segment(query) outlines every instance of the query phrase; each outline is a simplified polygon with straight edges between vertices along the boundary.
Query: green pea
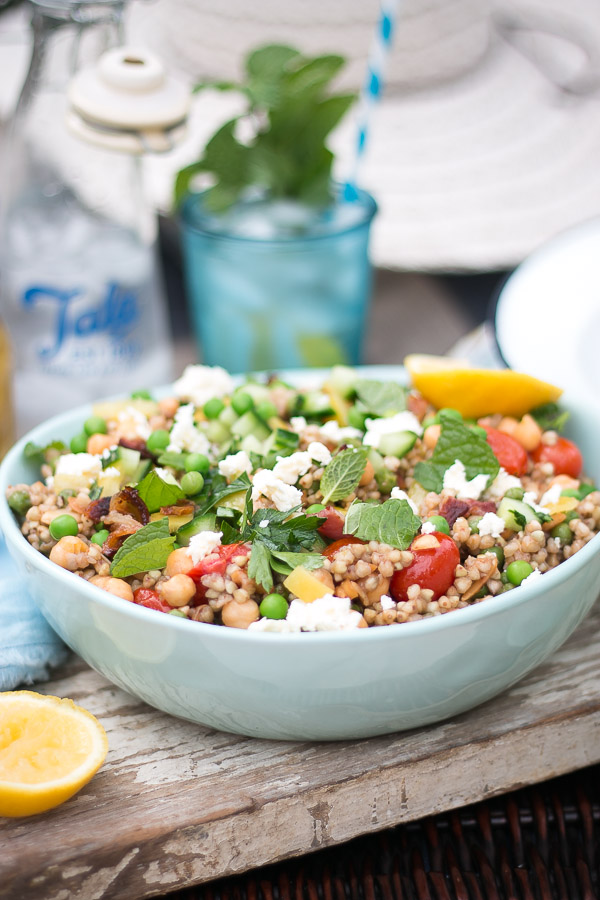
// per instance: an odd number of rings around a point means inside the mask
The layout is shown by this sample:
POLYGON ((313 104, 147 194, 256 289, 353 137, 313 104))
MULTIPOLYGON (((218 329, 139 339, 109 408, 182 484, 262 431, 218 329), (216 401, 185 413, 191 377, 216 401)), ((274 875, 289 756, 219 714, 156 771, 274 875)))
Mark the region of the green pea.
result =
POLYGON ((285 619, 288 611, 288 604, 284 597, 278 593, 272 593, 265 596, 260 604, 259 610, 262 617, 272 619, 285 619))
POLYGON ((186 457, 185 464, 185 468, 186 472, 198 472, 205 474, 209 471, 210 463, 208 457, 203 454, 197 453, 191 453, 186 457))
POLYGON ((437 532, 443 533, 450 536, 450 528, 448 522, 445 517, 439 515, 435 515, 430 517, 426 520, 432 524, 437 532))
POLYGON ((482 556, 486 554, 493 554, 496 556, 498 563, 498 569, 501 569, 503 567, 505 558, 503 549, 499 546, 495 545, 480 553, 479 556, 482 556))
POLYGON ((196 471, 188 472, 182 477, 180 484, 182 489, 187 496, 193 496, 199 493, 202 489, 204 485, 204 480, 203 475, 196 471))
POLYGON ((479 524, 483 517, 474 515, 469 517, 467 521, 470 527, 471 534, 478 534, 479 524))
POLYGON ((168 431, 164 429, 157 429, 150 434, 146 442, 147 449, 151 452, 159 454, 161 451, 166 449, 170 441, 170 436, 168 431))
POLYGON ((74 517, 68 514, 63 514, 53 519, 49 526, 50 536, 57 541, 66 536, 74 536, 78 534, 78 524, 74 517))
POLYGON ((515 560, 509 564, 506 570, 506 574, 509 582, 516 586, 520 585, 534 570, 530 564, 524 560, 515 560))
POLYGON ((462 421, 463 418, 459 411, 453 408, 443 408, 438 411, 438 420, 443 415, 454 420, 463 422, 462 421))
POLYGON ((256 412, 262 419, 267 420, 273 417, 277 416, 277 409, 273 403, 268 400, 264 400, 256 406, 256 412))
POLYGON ((254 401, 250 394, 244 391, 239 391, 232 396, 231 405, 234 411, 240 416, 252 409, 254 405, 254 401))
POLYGON ((130 397, 133 399, 138 399, 147 400, 151 401, 153 398, 149 391, 145 390, 136 390, 131 393, 130 397))
POLYGON ((31 499, 29 493, 25 490, 18 490, 11 494, 8 498, 9 507, 19 516, 24 516, 27 511, 31 506, 31 499))
POLYGON ((99 416, 90 416, 84 423, 84 432, 90 436, 97 433, 106 434, 108 429, 105 419, 99 416))
POLYGON ((365 426, 366 414, 360 410, 355 406, 351 406, 348 411, 348 424, 351 426, 360 430, 364 430, 365 426))
POLYGON ((504 496, 510 499, 522 500, 524 496, 524 489, 519 487, 512 487, 507 490, 504 496))
POLYGON ((108 537, 110 532, 106 529, 101 529, 94 534, 90 539, 93 543, 101 546, 108 537))
POLYGON ((216 419, 226 406, 220 398, 215 397, 204 404, 203 409, 206 418, 211 420, 216 419))
POLYGON ((77 453, 86 452, 87 448, 88 434, 84 432, 79 433, 81 434, 76 435, 71 439, 70 444, 70 449, 72 453, 77 453))
POLYGON ((476 425, 469 425, 469 429, 476 435, 484 439, 487 439, 487 433, 485 429, 479 425, 475 424, 476 425))
POLYGON ((562 545, 569 544, 573 541, 574 536, 569 526, 566 522, 562 522, 554 527, 550 532, 551 538, 559 539, 562 545))
POLYGON ((325 509, 325 505, 318 503, 314 503, 307 507, 304 511, 306 515, 313 515, 325 509))

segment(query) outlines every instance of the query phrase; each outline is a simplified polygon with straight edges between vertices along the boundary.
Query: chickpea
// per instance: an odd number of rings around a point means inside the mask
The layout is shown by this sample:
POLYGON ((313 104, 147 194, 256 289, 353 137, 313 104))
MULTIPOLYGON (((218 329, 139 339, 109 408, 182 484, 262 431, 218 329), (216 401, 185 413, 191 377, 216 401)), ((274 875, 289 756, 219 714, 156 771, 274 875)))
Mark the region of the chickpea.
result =
POLYGON ((68 535, 61 538, 58 542, 52 549, 49 556, 50 560, 61 567, 73 572, 77 570, 86 568, 89 563, 88 560, 89 550, 88 546, 81 537, 68 535))
POLYGON ((516 418, 508 416, 504 416, 501 420, 498 426, 498 430, 513 437, 519 423, 516 418))
POLYGON ((359 486, 365 486, 369 484, 375 477, 375 473, 374 468, 370 460, 367 460, 366 463, 365 468, 359 482, 359 486))
POLYGON ((133 591, 130 585, 122 579, 109 576, 100 576, 96 575, 89 579, 90 583, 95 585, 106 591, 127 601, 133 602, 133 591))
POLYGON ((429 449, 434 449, 440 436, 441 430, 441 425, 437 424, 433 424, 427 427, 423 435, 423 439, 425 446, 429 449))
POLYGON ((334 584, 332 576, 328 570, 324 568, 320 568, 313 571, 312 575, 318 580, 326 587, 333 592, 334 588, 334 584))
POLYGON ((389 589, 390 579, 388 578, 382 578, 381 582, 374 588, 366 592, 366 594, 369 605, 374 605, 374 603, 380 600, 382 596, 387 594, 389 589))
POLYGON ((189 603, 196 593, 196 585, 192 578, 185 574, 179 573, 165 581, 161 582, 157 585, 157 590, 162 599, 172 607, 175 608, 182 607, 189 603))
POLYGON ((252 622, 258 620, 259 616, 259 608, 255 601, 249 599, 241 603, 233 600, 225 604, 221 612, 223 625, 230 627, 242 629, 247 629, 252 622))
POLYGON ((540 443, 542 434, 542 430, 539 425, 531 415, 526 414, 517 425, 513 432, 512 436, 520 443, 523 448, 529 452, 533 451, 540 443))
POLYGON ((114 436, 100 433, 97 433, 90 436, 88 439, 86 448, 88 453, 95 455, 99 455, 109 448, 115 445, 116 441, 114 436))
POLYGON ((171 552, 167 560, 165 572, 170 577, 180 574, 187 574, 194 566, 191 556, 186 548, 179 548, 171 552))
POLYGON ((162 415, 169 419, 173 418, 179 406, 179 402, 177 398, 173 397, 167 397, 159 401, 159 408, 162 415))

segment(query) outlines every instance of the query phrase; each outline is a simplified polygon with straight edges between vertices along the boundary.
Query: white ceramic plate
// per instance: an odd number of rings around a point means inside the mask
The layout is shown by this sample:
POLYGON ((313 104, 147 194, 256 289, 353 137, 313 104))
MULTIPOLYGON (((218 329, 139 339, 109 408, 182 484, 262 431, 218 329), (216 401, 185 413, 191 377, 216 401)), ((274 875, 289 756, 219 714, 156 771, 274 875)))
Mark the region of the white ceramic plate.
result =
POLYGON ((507 364, 513 368, 562 386, 571 394, 576 394, 585 401, 600 405, 600 219, 594 219, 564 233, 548 243, 522 263, 509 278, 499 296, 495 317, 496 336, 500 350, 507 364))

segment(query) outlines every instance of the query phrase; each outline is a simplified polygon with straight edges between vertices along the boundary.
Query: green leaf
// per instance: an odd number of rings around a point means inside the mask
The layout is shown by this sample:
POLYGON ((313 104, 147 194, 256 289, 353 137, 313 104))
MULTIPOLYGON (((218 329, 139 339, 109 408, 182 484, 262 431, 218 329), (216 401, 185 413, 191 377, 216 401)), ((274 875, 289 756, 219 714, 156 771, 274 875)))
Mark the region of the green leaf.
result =
POLYGON ((227 485, 225 478, 221 479, 222 484, 218 481, 216 487, 214 487, 209 496, 199 511, 199 515, 204 514, 220 503, 225 498, 241 491, 248 491, 251 487, 251 482, 245 473, 227 485))
POLYGON ((269 550, 261 540, 253 541, 248 564, 248 576, 267 591, 270 591, 273 585, 273 578, 270 565, 271 555, 269 550))
POLYGON ((284 88, 287 96, 300 95, 304 100, 308 97, 320 94, 327 85, 338 73, 343 67, 345 62, 344 57, 331 54, 310 59, 297 67, 284 77, 284 88))
POLYGON ((23 453, 25 460, 39 466, 45 463, 55 462, 57 456, 67 449, 66 444, 59 440, 54 440, 43 446, 38 445, 31 441, 27 442, 24 448, 23 453))
POLYGON ((320 489, 323 494, 323 504, 343 499, 353 492, 358 485, 366 466, 366 450, 350 448, 339 452, 326 467, 320 483, 320 489))
POLYGON ((382 382, 374 380, 362 379, 356 382, 355 387, 358 398, 364 406, 364 411, 378 417, 383 417, 406 410, 406 392, 402 386, 393 382, 382 382))
POLYGON ((381 504, 376 505, 355 501, 351 505, 347 513, 344 526, 344 533, 353 535, 365 541, 377 541, 402 550, 408 549, 415 535, 419 533, 422 523, 419 517, 415 515, 407 501, 403 499, 390 499, 381 504))
POLYGON ((124 578, 153 569, 161 569, 166 565, 167 559, 174 546, 175 536, 169 533, 168 517, 150 523, 128 537, 118 551, 113 560, 110 569, 111 574, 115 577, 124 578))
POLYGON ((281 511, 273 509, 258 509, 251 517, 245 530, 241 532, 241 540, 259 539, 263 543, 273 552, 284 551, 299 552, 305 549, 309 550, 313 548, 317 537, 317 530, 322 523, 320 519, 314 516, 294 515, 297 510, 281 511))
POLYGON ((561 409, 557 403, 552 402, 541 405, 532 410, 530 414, 536 421, 543 431, 550 430, 561 431, 569 418, 569 412, 561 409))
POLYGON ((179 485, 165 481, 157 474, 155 470, 151 470, 138 485, 137 488, 140 498, 144 501, 150 513, 158 511, 161 507, 173 505, 176 501, 185 497, 184 492, 179 485))
POLYGON ((158 464, 161 466, 168 466, 177 470, 182 470, 185 468, 185 464, 188 454, 169 451, 163 451, 158 458, 158 464))
POLYGON ((521 529, 525 529, 527 522, 527 520, 524 514, 514 509, 511 509, 511 512, 517 524, 521 529))
POLYGON ((457 459, 464 464, 466 480, 471 480, 479 474, 488 474, 488 486, 498 473, 500 465, 490 446, 485 439, 457 420, 442 413, 440 417, 441 433, 430 462, 419 462, 415 468, 414 477, 426 490, 438 493, 442 490, 444 473, 457 459))
POLYGON ((174 189, 174 205, 175 209, 179 208, 184 198, 190 191, 190 186, 195 176, 201 172, 206 171, 204 164, 200 162, 195 162, 181 169, 176 175, 174 189))
POLYGON ((301 566, 309 570, 317 569, 323 567, 323 556, 319 553, 300 553, 277 551, 272 551, 272 557, 271 564, 274 569, 281 574, 289 574, 296 566, 301 566))

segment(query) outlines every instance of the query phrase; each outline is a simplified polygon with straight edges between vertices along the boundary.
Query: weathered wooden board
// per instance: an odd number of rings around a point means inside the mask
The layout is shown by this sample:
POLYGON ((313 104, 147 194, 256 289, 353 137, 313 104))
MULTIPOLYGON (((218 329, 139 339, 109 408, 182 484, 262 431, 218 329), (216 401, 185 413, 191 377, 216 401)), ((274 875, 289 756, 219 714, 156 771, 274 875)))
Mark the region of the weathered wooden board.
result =
POLYGON ((84 790, 61 808, 29 820, 0 820, 0 898, 27 900, 100 900, 136 900, 297 855, 391 825, 475 801, 600 761, 600 611, 598 607, 568 643, 545 665, 502 696, 477 709, 438 726, 357 742, 314 744, 262 741, 219 733, 161 714, 136 700, 75 660, 41 690, 75 699, 96 714, 108 730, 110 751, 106 765, 84 790))

